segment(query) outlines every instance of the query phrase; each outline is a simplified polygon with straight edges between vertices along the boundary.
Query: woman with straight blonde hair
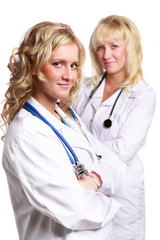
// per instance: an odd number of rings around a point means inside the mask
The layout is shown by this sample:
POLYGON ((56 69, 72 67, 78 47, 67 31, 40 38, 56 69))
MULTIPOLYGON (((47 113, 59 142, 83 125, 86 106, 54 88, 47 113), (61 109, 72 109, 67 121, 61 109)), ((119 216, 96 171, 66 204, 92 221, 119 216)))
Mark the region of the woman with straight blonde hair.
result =
POLYGON ((96 27, 90 39, 90 52, 93 70, 93 77, 86 80, 84 84, 80 89, 79 93, 80 97, 77 103, 74 104, 74 109, 81 117, 86 124, 91 133, 102 142, 106 149, 110 149, 117 154, 118 158, 126 164, 127 168, 127 176, 124 183, 119 192, 114 197, 120 202, 121 206, 113 221, 114 240, 145 240, 145 218, 144 195, 143 165, 139 158, 138 153, 140 149, 144 146, 147 133, 154 113, 156 98, 155 93, 152 89, 144 80, 142 69, 142 59, 143 57, 140 33, 134 23, 126 17, 113 15, 101 20, 96 27))
POLYGON ((9 86, 5 95, 6 98, 1 116, 7 129, 4 139, 3 164, 7 177, 11 199, 20 240, 81 240, 90 239, 95 240, 99 239, 104 240, 113 240, 111 220, 115 215, 120 207, 117 201, 112 199, 111 195, 117 192, 124 180, 126 168, 123 162, 119 162, 115 154, 110 151, 102 150, 101 144, 88 132, 79 118, 79 121, 85 132, 86 139, 77 125, 75 120, 75 114, 70 106, 76 98, 78 89, 82 81, 82 68, 85 57, 84 47, 77 38, 69 26, 64 24, 48 22, 43 22, 34 26, 27 31, 19 47, 14 50, 8 66, 11 72, 9 86), (101 154, 101 159, 96 156, 101 154), (110 158, 114 159, 110 162, 110 158))

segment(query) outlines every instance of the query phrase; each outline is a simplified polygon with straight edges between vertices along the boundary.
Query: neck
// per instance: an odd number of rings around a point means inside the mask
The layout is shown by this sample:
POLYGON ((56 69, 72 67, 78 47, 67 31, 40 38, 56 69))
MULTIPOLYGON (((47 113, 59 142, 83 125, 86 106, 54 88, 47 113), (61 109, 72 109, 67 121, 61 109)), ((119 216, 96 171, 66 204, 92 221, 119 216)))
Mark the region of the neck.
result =
POLYGON ((125 77, 121 75, 122 76, 118 76, 118 73, 117 75, 113 74, 115 75, 111 75, 107 74, 107 76, 105 80, 105 84, 104 88, 103 97, 101 102, 103 102, 114 94, 121 86, 124 81, 125 77))
POLYGON ((125 75, 123 74, 124 75, 120 74, 122 75, 117 74, 111 75, 107 74, 106 81, 106 82, 110 87, 112 89, 119 89, 121 85, 122 85, 125 80, 125 75))
POLYGON ((43 95, 39 96, 41 95, 36 95, 35 93, 31 96, 36 100, 46 109, 53 115, 58 119, 60 119, 59 115, 55 112, 56 101, 58 100, 53 101, 53 99, 50 100, 49 98, 47 98, 43 97, 43 95))

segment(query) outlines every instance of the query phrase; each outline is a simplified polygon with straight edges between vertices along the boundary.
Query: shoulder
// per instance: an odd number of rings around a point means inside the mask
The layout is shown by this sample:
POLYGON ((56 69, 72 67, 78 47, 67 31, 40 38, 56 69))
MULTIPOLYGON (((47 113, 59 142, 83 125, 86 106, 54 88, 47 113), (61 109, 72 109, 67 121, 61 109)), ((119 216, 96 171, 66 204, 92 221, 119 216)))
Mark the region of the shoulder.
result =
POLYGON ((91 77, 85 77, 83 82, 80 88, 80 91, 87 89, 91 89, 91 85, 89 83, 91 82, 93 78, 91 77))
POLYGON ((79 96, 83 97, 82 96, 85 98, 88 98, 89 97, 91 93, 94 88, 94 84, 91 84, 92 80, 93 82, 93 77, 86 77, 85 76, 84 81, 79 90, 79 96))
POLYGON ((36 139, 37 135, 45 133, 48 134, 48 129, 50 128, 45 127, 45 124, 36 117, 33 117, 29 112, 24 109, 21 109, 16 115, 15 117, 8 128, 6 136, 5 141, 12 141, 17 143, 21 143, 20 142, 28 139, 29 140, 35 137, 36 139))
POLYGON ((128 93, 129 93, 131 97, 138 98, 139 100, 143 100, 145 98, 149 98, 147 99, 154 100, 155 102, 156 98, 156 94, 152 87, 144 81, 140 79, 138 83, 134 86, 129 89, 128 88, 128 93))

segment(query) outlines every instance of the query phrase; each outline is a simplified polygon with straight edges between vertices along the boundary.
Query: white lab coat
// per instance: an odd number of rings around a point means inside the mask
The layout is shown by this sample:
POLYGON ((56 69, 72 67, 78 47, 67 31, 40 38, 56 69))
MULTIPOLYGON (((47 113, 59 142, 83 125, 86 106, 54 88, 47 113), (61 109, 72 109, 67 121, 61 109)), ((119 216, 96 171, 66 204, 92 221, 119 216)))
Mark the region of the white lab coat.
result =
POLYGON ((144 201, 144 191, 143 166, 138 156, 138 151, 144 146, 147 133, 154 113, 155 105, 155 93, 144 81, 140 80, 137 85, 125 91, 123 91, 116 105, 111 118, 112 122, 112 127, 108 129, 103 126, 103 122, 108 118, 116 98, 120 90, 119 90, 109 98, 101 104, 101 100, 103 95, 104 80, 89 102, 88 99, 92 89, 87 85, 88 81, 81 87, 79 101, 73 107, 76 112, 80 115, 92 134, 98 139, 108 148, 115 152, 118 156, 128 167, 126 180, 118 193, 114 197, 120 202, 121 207, 113 220, 113 228, 115 240, 145 240, 145 224, 144 201), (84 108, 86 101, 88 103, 85 109, 84 108), (82 109, 84 112, 82 116, 81 115, 82 109))
MULTIPOLYGON (((12 122, 9 127, 6 135, 3 154, 3 165, 7 176, 11 199, 15 215, 20 240, 83 240, 87 239, 98 240, 108 240, 112 239, 112 231, 111 220, 117 212, 120 206, 117 201, 109 197, 102 193, 111 194, 118 190, 124 180, 126 168, 124 164, 119 162, 115 155, 110 151, 106 153, 101 150, 102 160, 98 161, 90 145, 81 133, 74 120, 68 118, 61 109, 57 106, 57 110, 65 120, 70 127, 67 126, 59 121, 36 101, 32 97, 29 102, 65 137, 74 150, 78 157, 80 162, 84 163, 90 173, 91 169, 102 175, 102 179, 103 183, 101 191, 97 192, 84 190, 79 184, 73 171, 72 165, 61 142, 49 126, 33 115, 24 109, 21 109, 12 122), (110 164, 110 158, 113 158, 113 164, 110 164), (103 161, 103 156, 109 158, 103 161)), ((97 141, 89 135, 88 135, 92 145, 99 149, 97 141)))

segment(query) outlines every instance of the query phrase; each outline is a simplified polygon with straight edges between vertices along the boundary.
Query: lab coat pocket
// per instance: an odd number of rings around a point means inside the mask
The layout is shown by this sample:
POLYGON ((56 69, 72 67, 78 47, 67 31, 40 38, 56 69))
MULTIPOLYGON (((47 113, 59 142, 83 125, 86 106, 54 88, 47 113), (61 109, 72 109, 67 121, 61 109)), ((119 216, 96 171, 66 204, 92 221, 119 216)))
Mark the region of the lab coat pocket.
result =
POLYGON ((111 120, 112 120, 112 125, 110 129, 108 140, 112 140, 116 139, 121 128, 123 124, 122 120, 122 116, 116 113, 115 113, 111 120))

